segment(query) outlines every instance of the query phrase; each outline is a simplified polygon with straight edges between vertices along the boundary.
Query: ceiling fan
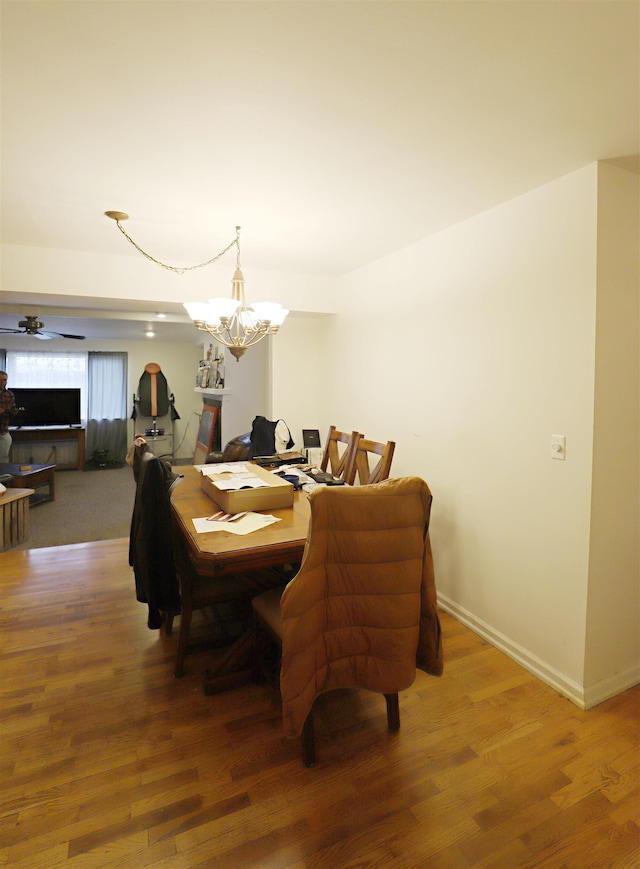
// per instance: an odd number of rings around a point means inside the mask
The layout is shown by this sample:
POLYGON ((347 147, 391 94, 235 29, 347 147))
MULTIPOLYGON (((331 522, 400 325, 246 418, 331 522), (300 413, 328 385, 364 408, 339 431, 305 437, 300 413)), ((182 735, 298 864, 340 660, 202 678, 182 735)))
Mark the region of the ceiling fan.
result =
POLYGON ((0 332, 4 333, 23 334, 29 335, 44 340, 55 338, 63 338, 84 340, 86 336, 80 335, 60 333, 51 331, 42 331, 44 328, 44 323, 35 316, 25 315, 25 319, 18 322, 18 329, 0 327, 0 332))

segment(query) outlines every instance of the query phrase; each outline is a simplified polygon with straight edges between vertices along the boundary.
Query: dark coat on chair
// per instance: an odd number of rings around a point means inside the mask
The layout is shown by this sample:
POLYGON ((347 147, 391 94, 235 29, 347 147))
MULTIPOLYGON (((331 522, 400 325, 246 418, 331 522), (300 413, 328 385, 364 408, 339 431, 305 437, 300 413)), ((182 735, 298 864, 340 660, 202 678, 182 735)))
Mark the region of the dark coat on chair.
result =
POLYGON ((287 425, 283 420, 270 421, 263 416, 256 416, 253 422, 248 457, 253 458, 257 456, 272 456, 276 451, 276 428, 279 422, 283 422, 288 434, 288 440, 286 444, 286 449, 291 449, 294 443, 287 425))
POLYGON ((157 630, 162 624, 162 613, 178 614, 181 608, 179 582, 174 565, 171 526, 170 492, 181 477, 173 472, 168 462, 155 456, 144 442, 135 448, 133 458, 133 471, 136 482, 136 492, 130 532, 129 562, 134 571, 137 601, 148 604, 149 613, 148 627, 157 630))

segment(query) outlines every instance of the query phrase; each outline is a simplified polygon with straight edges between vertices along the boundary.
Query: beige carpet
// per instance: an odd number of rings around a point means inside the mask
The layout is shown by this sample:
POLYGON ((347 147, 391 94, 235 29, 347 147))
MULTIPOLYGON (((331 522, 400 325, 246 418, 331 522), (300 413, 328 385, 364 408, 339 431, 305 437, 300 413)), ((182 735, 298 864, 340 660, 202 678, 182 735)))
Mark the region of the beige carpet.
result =
POLYGON ((91 471, 57 471, 55 475, 56 500, 52 502, 46 501, 30 507, 28 540, 14 549, 33 549, 68 544, 128 537, 135 494, 135 484, 131 468, 124 466, 123 468, 91 471))

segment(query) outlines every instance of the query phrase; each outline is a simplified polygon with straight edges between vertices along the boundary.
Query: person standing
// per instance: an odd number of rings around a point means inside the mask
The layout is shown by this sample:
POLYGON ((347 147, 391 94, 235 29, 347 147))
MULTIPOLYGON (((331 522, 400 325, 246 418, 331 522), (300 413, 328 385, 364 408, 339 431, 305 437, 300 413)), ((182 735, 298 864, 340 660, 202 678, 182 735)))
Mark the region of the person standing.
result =
POLYGON ((8 430, 11 419, 21 411, 16 407, 14 395, 12 391, 6 388, 8 377, 6 372, 0 370, 0 463, 8 463, 12 439, 8 430))

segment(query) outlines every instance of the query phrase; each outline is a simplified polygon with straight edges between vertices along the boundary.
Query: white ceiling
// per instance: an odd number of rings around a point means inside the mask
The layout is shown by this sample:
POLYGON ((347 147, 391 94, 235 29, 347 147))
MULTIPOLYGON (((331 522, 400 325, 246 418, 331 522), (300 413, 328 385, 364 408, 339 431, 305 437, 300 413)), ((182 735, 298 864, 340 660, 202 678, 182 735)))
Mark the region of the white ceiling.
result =
MULTIPOLYGON (((638 172, 638 2, 438 0, 418 2, 243 2, 154 2, 75 2, 3 0, 1 41, 2 102, 1 239, 6 244, 139 257, 103 212, 112 208, 128 212, 127 231, 157 258, 178 266, 210 259, 234 238, 234 227, 241 224, 243 264, 281 272, 340 275, 596 160, 610 159, 638 172)), ((59 299, 69 310, 56 312, 53 296, 38 300, 38 287, 31 298, 5 291, 0 306, 0 326, 11 326, 27 304, 47 303, 49 329, 91 332, 97 317, 113 333, 113 308, 121 311, 117 329, 151 313, 102 300, 89 314, 77 298, 59 299), (60 312, 74 315, 64 328, 51 318, 60 312)))

